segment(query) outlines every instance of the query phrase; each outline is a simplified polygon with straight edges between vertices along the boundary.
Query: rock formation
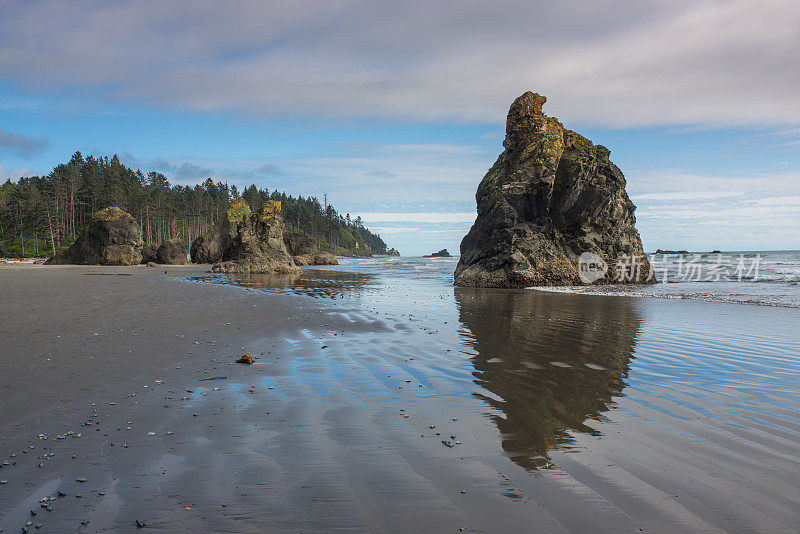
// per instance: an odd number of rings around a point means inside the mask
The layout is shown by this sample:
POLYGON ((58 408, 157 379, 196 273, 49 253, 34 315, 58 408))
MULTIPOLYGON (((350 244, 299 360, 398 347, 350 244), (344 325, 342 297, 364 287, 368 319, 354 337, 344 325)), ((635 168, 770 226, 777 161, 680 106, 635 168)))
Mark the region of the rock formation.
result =
POLYGON ((307 234, 303 233, 298 233, 284 236, 284 242, 296 265, 300 266, 319 265, 338 265, 338 261, 333 254, 326 252, 319 252, 316 242, 307 234))
POLYGON ((309 254, 315 254, 318 249, 316 242, 306 233, 294 233, 296 234, 285 235, 284 240, 288 253, 293 256, 309 254))
POLYGON ((313 254, 302 254, 293 256, 294 263, 299 266, 322 265, 338 265, 339 263, 335 256, 333 254, 326 252, 317 252, 313 254))
POLYGON ((212 272, 247 273, 294 273, 299 271, 286 248, 283 237, 285 227, 281 214, 281 202, 267 201, 258 212, 252 213, 244 201, 240 200, 229 209, 225 218, 208 232, 194 241, 191 248, 192 260, 196 263, 215 263, 212 272))
POLYGON ((446 258, 452 257, 450 253, 449 253, 447 249, 441 249, 440 251, 432 253, 433 254, 422 256, 426 258, 443 257, 448 257, 446 258))
POLYGON ((394 248, 390 248, 386 253, 386 255, 391 256, 400 256, 400 253, 394 248))
POLYGON ((158 246, 151 243, 151 244, 144 246, 142 250, 142 258, 141 263, 146 264, 150 262, 157 262, 157 254, 158 246))
POLYGON ((461 244, 461 257, 455 272, 455 284, 463 286, 516 287, 582 284, 587 278, 581 276, 585 258, 593 259, 592 266, 600 265, 603 269, 598 276, 588 279, 600 283, 646 283, 650 274, 650 266, 643 252, 640 237, 635 227, 634 206, 625 192, 625 179, 620 169, 609 160, 610 151, 567 129, 555 118, 544 115, 541 109, 547 98, 527 91, 512 104, 508 114, 504 150, 480 183, 476 195, 478 214, 476 221, 461 244))
POLYGON ((142 240, 139 226, 131 215, 116 207, 108 207, 96 213, 74 243, 67 249, 60 252, 45 263, 54 265, 65 264, 94 265, 136 265, 140 263, 142 258, 142 240))
POLYGON ((163 242, 157 249, 157 261, 159 264, 176 265, 182 265, 187 263, 187 258, 188 252, 186 244, 182 239, 175 238, 163 242))

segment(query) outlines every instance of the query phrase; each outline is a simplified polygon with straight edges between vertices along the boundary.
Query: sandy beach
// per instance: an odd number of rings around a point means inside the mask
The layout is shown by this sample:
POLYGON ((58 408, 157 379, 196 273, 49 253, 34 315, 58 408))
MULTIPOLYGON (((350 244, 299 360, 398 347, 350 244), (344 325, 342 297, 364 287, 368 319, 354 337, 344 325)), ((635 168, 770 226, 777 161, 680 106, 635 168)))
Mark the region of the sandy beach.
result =
POLYGON ((40 532, 137 531, 137 525, 172 532, 460 532, 790 532, 798 529, 800 457, 800 335, 796 330, 800 309, 512 290, 455 289, 423 271, 414 281, 355 272, 307 271, 298 279, 208 277, 206 267, 104 267, 0 265, 0 362, 2 369, 0 528, 9 533, 41 526, 40 532), (255 357, 255 365, 233 364, 243 353, 255 357))

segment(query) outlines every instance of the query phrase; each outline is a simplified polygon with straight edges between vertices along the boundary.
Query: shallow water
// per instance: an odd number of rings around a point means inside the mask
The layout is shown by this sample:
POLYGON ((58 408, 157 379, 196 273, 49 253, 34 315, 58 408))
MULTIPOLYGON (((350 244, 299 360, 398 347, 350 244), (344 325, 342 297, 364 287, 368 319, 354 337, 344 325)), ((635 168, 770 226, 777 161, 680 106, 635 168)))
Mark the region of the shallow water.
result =
POLYGON ((800 304, 800 251, 749 251, 745 252, 725 252, 718 254, 702 253, 650 255, 657 284, 646 286, 592 286, 545 288, 540 290, 574 293, 600 294, 611 296, 625 295, 630 296, 699 300, 711 302, 724 302, 798 308, 800 304))
POLYGON ((21 453, 0 471, 9 480, 0 492, 0 528, 17 531, 28 519, 30 503, 58 489, 67 493, 42 519, 49 530, 74 531, 82 520, 91 520, 90 530, 132 530, 135 518, 167 531, 425 531, 530 532, 621 532, 796 531, 800 508, 800 338, 797 308, 670 299, 452 287, 453 259, 378 258, 344 261, 338 266, 307 270, 296 277, 210 275, 191 265, 164 274, 146 268, 74 268, 19 272, 5 288, 19 308, 4 317, 6 384, 2 426, 4 448, 21 453), (129 272, 131 277, 82 276, 82 273, 129 272), (243 352, 255 357, 255 366, 233 363, 243 352), (85 299, 89 295, 113 295, 118 306, 109 309, 106 298, 85 299), (39 322, 49 338, 32 349, 30 341, 42 338, 39 322), (85 435, 58 439, 69 428, 85 435), (41 357, 22 361, 17 355, 30 353, 41 357), (74 302, 87 304, 76 316, 74 302))
POLYGON ((800 313, 792 308, 621 297, 608 298, 605 293, 580 295, 531 290, 493 290, 451 287, 456 259, 376 258, 342 260, 342 265, 306 270, 297 278, 214 276, 195 277, 195 281, 232 284, 249 290, 292 293, 329 301, 343 313, 369 313, 386 329, 385 344, 411 347, 410 352, 424 350, 426 368, 419 373, 426 380, 442 380, 448 384, 448 395, 475 398, 502 436, 502 449, 518 464, 532 470, 550 461, 552 450, 568 450, 578 434, 602 436, 609 411, 618 409, 623 398, 624 409, 640 416, 643 410, 654 411, 666 421, 707 417, 734 434, 743 428, 756 432, 761 447, 777 436, 790 441, 790 448, 800 456, 800 333, 796 328, 800 313))

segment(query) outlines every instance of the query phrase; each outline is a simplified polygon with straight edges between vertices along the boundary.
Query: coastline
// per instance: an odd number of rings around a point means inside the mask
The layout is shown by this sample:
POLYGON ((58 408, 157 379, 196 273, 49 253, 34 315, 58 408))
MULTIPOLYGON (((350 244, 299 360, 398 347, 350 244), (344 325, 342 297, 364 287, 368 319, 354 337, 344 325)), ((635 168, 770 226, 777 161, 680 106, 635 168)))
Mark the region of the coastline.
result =
POLYGON ((293 292, 256 277, 242 287, 204 282, 207 266, 145 268, 0 266, 3 306, 1 447, 16 464, 0 468, 0 527, 10 533, 31 520, 52 531, 135 531, 135 520, 170 531, 417 531, 526 532, 534 525, 543 532, 711 530, 789 529, 800 500, 792 481, 800 472, 794 415, 800 401, 792 384, 800 340, 785 327, 798 319, 797 309, 759 309, 747 305, 443 287, 432 276, 420 277, 416 287, 349 273, 340 288, 330 288, 342 275, 327 269, 311 270, 293 292), (40 508, 39 498, 64 492, 52 502, 52 513, 40 508), (258 358, 253 366, 231 364, 244 352, 258 358), (770 386, 771 397, 761 402, 749 391, 770 386), (771 360, 773 370, 758 367, 771 360))

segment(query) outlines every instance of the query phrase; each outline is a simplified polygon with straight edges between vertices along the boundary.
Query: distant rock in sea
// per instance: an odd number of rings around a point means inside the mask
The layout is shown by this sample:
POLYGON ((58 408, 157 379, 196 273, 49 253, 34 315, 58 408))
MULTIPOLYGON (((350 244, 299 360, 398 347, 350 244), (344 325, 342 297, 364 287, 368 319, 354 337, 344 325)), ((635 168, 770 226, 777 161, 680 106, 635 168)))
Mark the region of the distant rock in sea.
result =
POLYGON ((447 249, 441 249, 440 251, 432 253, 433 254, 422 256, 426 258, 441 257, 452 257, 450 253, 449 253, 447 249))
POLYGON ((582 284, 586 278, 581 276, 585 258, 591 258, 589 266, 600 270, 589 280, 598 283, 614 283, 620 272, 623 283, 647 283, 651 267, 644 254, 640 237, 635 227, 634 207, 625 190, 625 179, 620 169, 609 160, 610 151, 567 129, 555 118, 543 114, 544 96, 527 92, 514 101, 508 113, 504 150, 480 183, 476 195, 478 218, 461 244, 461 257, 455 272, 455 285, 510 288, 533 286, 582 284))
POLYGON ((719 254, 722 252, 719 250, 713 250, 709 253, 714 254, 719 254))
POLYGON ((656 254, 689 254, 689 252, 685 250, 667 250, 657 249, 655 253, 656 254))
POLYGON ((225 218, 204 235, 199 237, 192 243, 191 252, 192 261, 196 263, 215 263, 212 272, 247 273, 295 273, 299 271, 285 245, 283 235, 285 227, 281 214, 281 202, 267 201, 258 212, 252 213, 246 202, 240 200, 229 209, 225 218))
POLYGON ((131 215, 116 207, 108 207, 94 214, 90 222, 82 231, 75 242, 68 248, 60 252, 45 262, 51 265, 76 264, 81 265, 136 265, 141 262, 143 244, 139 226, 131 215))
POLYGON ((400 253, 394 248, 389 248, 391 249, 387 250, 386 255, 391 256, 400 256, 400 253))

